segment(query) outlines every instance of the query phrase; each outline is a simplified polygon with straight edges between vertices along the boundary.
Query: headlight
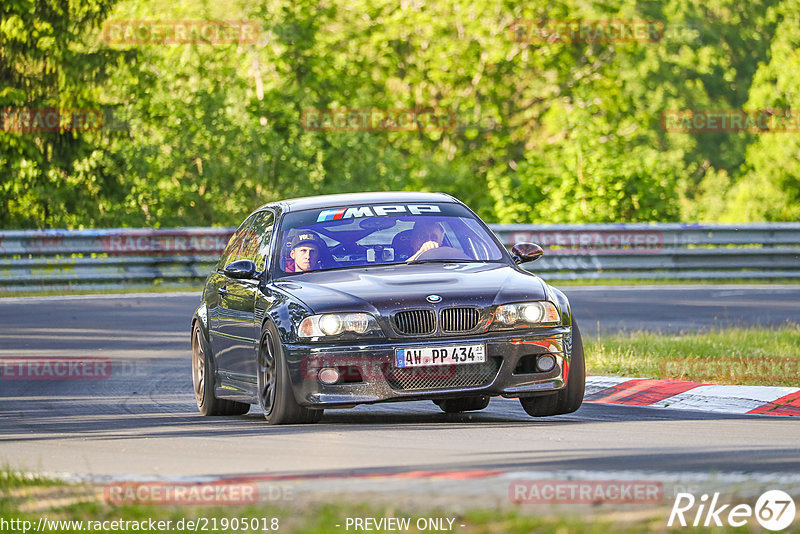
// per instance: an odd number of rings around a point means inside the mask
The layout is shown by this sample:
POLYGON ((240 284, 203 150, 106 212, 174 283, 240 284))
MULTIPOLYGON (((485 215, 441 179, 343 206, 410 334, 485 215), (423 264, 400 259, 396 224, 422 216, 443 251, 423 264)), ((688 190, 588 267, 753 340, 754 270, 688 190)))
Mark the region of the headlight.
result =
POLYGON ((560 316, 558 310, 552 302, 546 301, 536 301, 501 305, 497 307, 494 314, 492 328, 497 329, 526 327, 542 325, 555 324, 560 323, 560 316))
POLYGON ((372 315, 365 313, 340 313, 335 314, 329 314, 313 315, 305 318, 300 324, 298 330, 298 337, 305 338, 329 337, 350 334, 360 336, 373 336, 381 334, 381 329, 372 315))
POLYGON ((318 325, 323 335, 333 336, 341 334, 344 330, 344 325, 341 316, 334 314, 326 314, 319 317, 318 325))

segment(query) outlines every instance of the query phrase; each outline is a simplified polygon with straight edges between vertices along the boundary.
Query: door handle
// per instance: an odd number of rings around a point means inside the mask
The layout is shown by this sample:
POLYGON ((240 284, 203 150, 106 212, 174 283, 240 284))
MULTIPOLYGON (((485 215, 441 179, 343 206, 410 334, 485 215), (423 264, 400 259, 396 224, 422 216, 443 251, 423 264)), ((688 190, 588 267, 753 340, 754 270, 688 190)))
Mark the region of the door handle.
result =
POLYGON ((220 295, 225 296, 229 295, 230 293, 225 287, 221 287, 217 289, 217 290, 220 295))

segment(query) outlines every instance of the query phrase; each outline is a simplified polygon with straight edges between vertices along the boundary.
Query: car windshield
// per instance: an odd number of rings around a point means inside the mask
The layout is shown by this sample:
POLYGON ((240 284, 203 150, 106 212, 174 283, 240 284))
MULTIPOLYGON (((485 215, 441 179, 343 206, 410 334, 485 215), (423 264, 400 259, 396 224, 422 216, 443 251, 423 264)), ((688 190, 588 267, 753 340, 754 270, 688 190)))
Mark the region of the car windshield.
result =
POLYGON ((442 203, 438 204, 382 204, 309 210, 286 213, 281 226, 281 248, 274 267, 278 273, 300 273, 310 271, 393 264, 400 263, 502 261, 503 252, 486 229, 469 210, 458 204, 442 203))

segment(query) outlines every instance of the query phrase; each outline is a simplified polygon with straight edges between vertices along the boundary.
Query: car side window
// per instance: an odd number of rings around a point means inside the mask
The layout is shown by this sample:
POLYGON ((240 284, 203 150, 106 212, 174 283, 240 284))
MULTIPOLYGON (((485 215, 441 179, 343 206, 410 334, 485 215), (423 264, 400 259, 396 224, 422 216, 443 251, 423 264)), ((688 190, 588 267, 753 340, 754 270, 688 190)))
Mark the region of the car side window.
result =
POLYGON ((274 222, 274 214, 268 210, 257 213, 250 226, 245 233, 243 241, 242 247, 239 253, 239 259, 248 259, 253 261, 256 265, 258 271, 263 271, 266 263, 266 257, 271 242, 274 222))
POLYGON ((239 258, 239 253, 248 230, 255 217, 255 214, 247 219, 240 226, 230 239, 220 259, 217 268, 219 269, 223 269, 229 264, 239 258))

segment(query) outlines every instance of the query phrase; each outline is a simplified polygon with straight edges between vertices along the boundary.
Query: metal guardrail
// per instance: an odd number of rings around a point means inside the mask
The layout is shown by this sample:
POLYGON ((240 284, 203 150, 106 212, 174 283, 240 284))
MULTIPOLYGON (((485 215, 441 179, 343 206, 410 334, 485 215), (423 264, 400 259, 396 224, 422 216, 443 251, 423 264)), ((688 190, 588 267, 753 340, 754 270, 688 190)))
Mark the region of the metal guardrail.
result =
POLYGON ((235 228, 182 228, 178 229, 139 229, 10 231, 0 232, 0 292, 75 289, 114 289, 159 283, 174 285, 195 285, 206 277, 216 263, 235 228))
POLYGON ((546 250, 542 258, 526 267, 548 279, 656 279, 663 278, 686 279, 767 279, 800 278, 800 223, 766 223, 734 225, 671 223, 649 224, 530 225, 493 225, 493 229, 503 242, 511 246, 514 242, 528 241, 540 244, 546 250))
MULTIPOLYGON (((571 279, 743 278, 748 279, 800 278, 800 223, 774 223, 738 225, 664 224, 513 225, 490 225, 498 237, 509 246, 522 241, 536 242, 544 247, 546 253, 539 261, 524 266, 550 280, 571 279)), ((197 285, 213 267, 234 228, 184 228, 153 230, 145 229, 6 231, 0 232, 0 292, 75 289, 113 289, 146 284, 197 285)))

